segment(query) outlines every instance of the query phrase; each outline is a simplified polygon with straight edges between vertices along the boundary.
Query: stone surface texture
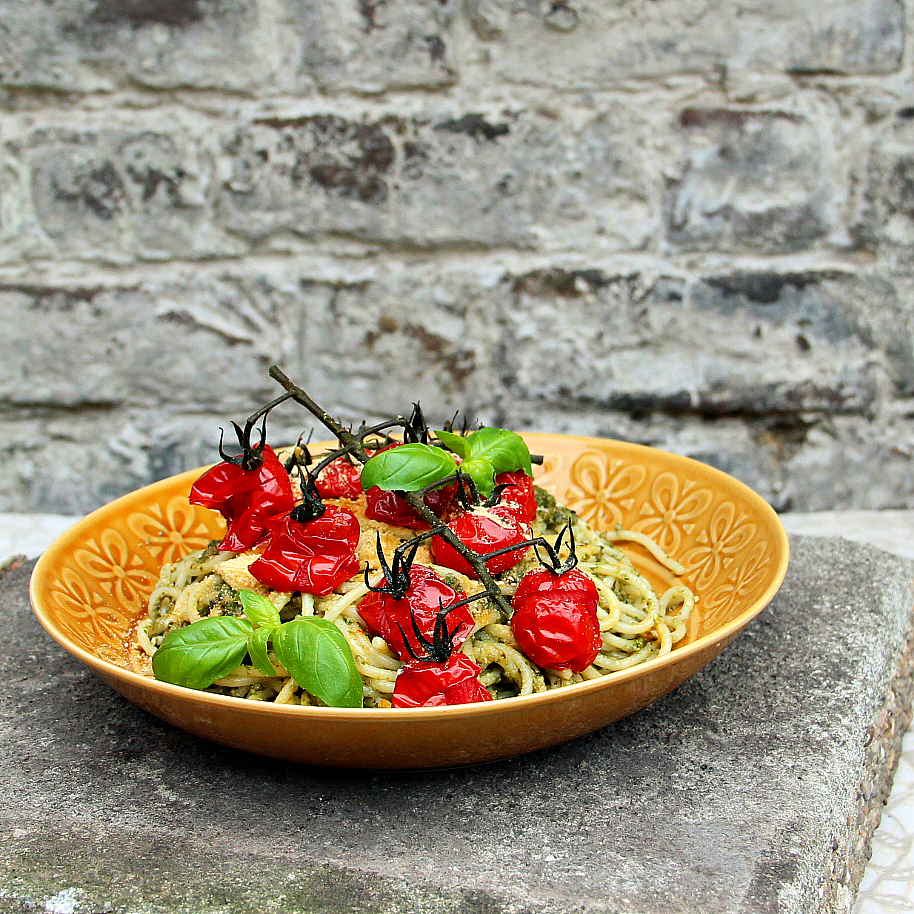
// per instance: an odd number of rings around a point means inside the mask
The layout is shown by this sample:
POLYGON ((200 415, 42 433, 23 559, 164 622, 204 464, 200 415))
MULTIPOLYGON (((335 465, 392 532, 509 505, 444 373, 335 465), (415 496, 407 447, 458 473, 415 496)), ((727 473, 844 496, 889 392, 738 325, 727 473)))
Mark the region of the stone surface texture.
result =
MULTIPOLYGON (((914 266, 914 78, 910 42, 914 0, 738 0, 717 6, 701 0, 65 0, 11 0, 0 5, 0 421, 0 510, 80 514, 136 486, 213 458, 219 427, 251 414, 275 392, 266 370, 275 361, 348 422, 407 410, 418 399, 437 423, 461 409, 471 419, 526 429, 624 437, 688 454, 732 472, 784 511, 914 507, 914 266)), ((306 420, 289 408, 273 419, 275 435, 298 435, 306 420)))
POLYGON ((26 589, 31 562, 7 573, 0 583, 8 618, 0 663, 0 762, 3 778, 0 906, 6 911, 137 912, 401 912, 684 912, 691 914, 829 914, 850 910, 910 714, 912 683, 912 562, 840 539, 792 537, 793 561, 783 588, 769 608, 715 661, 672 694, 635 716, 566 746, 475 769, 403 775, 309 769, 236 753, 170 728, 116 696, 46 636, 29 611, 26 589))

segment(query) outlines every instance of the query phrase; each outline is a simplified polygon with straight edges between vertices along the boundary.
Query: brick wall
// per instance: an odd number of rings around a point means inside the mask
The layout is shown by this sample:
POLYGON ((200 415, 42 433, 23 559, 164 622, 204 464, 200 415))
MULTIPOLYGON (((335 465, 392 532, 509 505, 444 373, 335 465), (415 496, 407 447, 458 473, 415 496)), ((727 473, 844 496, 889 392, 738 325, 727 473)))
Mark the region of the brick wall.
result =
MULTIPOLYGON (((914 70, 906 34, 912 3, 890 0, 455 0, 5 0, 0 6, 0 311, 7 331, 0 342, 0 510, 83 512, 133 487, 212 459, 219 426, 244 416, 277 392, 265 371, 275 361, 331 409, 354 421, 408 409, 415 399, 439 422, 455 411, 509 427, 629 438, 695 456, 735 474, 783 509, 914 506, 914 267, 914 70)), ((290 407, 273 420, 273 440, 297 436, 305 419, 290 407)))

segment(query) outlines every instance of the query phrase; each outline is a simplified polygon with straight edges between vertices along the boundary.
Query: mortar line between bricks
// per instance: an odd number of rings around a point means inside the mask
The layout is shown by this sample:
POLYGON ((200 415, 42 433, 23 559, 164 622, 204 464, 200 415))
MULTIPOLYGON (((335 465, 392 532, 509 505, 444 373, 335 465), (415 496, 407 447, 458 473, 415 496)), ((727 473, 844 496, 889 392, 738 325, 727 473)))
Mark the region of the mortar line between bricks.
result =
POLYGON ((841 259, 831 252, 806 252, 802 255, 725 255, 716 253, 663 255, 628 252, 590 256, 580 250, 523 253, 505 248, 471 252, 446 248, 405 253, 394 248, 349 255, 309 251, 191 260, 172 259, 110 266, 84 261, 33 260, 18 268, 0 263, 0 282, 6 285, 68 289, 76 282, 82 288, 139 284, 148 280, 178 278, 192 271, 195 277, 248 276, 253 271, 288 273, 291 264, 297 273, 331 281, 356 282, 414 267, 417 274, 434 274, 445 272, 489 273, 493 280, 507 273, 512 275, 551 269, 597 269, 611 275, 660 274, 687 280, 716 275, 743 272, 800 273, 804 272, 856 274, 861 264, 851 259, 841 259), (385 263, 379 267, 376 256, 384 255, 385 263), (54 276, 42 281, 41 270, 54 276))
MULTIPOLYGON (((208 115, 220 122, 227 113, 239 121, 262 116, 291 117, 327 114, 360 117, 423 115, 438 107, 465 109, 525 109, 553 100, 561 101, 563 109, 594 113, 603 104, 647 96, 654 100, 690 103, 697 93, 718 93, 722 102, 742 108, 793 106, 795 99, 784 94, 798 92, 811 96, 830 96, 833 92, 872 91, 873 87, 891 90, 896 79, 902 89, 908 63, 904 60, 898 68, 878 73, 839 74, 826 71, 770 71, 736 70, 728 74, 726 85, 710 81, 707 73, 685 71, 663 75, 613 79, 609 85, 564 87, 520 81, 497 86, 483 82, 484 67, 467 66, 465 81, 443 86, 389 88, 370 95, 353 90, 327 91, 316 89, 305 95, 273 90, 268 85, 260 92, 214 88, 125 86, 107 90, 74 91, 8 86, 4 90, 13 96, 40 98, 43 113, 59 114, 62 127, 71 127, 74 108, 99 119, 99 125, 111 124, 104 118, 115 111, 127 120, 147 115, 153 102, 157 111, 183 110, 190 116, 208 115), (743 83, 750 85, 754 76, 769 79, 770 101, 756 102, 734 101, 743 83), (568 109, 568 101, 580 98, 580 104, 568 109), (478 69, 479 81, 474 81, 474 69, 478 69)), ((26 134, 34 128, 34 109, 10 110, 0 111, 0 124, 18 124, 26 134)))

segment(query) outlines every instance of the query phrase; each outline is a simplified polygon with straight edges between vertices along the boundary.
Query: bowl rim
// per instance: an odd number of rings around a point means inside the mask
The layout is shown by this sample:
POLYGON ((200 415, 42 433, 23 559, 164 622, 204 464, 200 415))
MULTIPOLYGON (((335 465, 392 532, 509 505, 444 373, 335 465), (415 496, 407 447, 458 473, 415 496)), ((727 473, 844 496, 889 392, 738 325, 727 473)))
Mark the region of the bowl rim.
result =
POLYGON ((633 457, 647 453, 660 456, 686 468, 696 466, 713 480, 738 492, 765 516, 775 540, 779 560, 763 593, 730 621, 661 657, 587 681, 528 695, 472 704, 426 708, 334 708, 319 706, 281 705, 265 702, 256 702, 174 685, 131 671, 86 650, 72 641, 47 618, 41 606, 40 582, 52 575, 58 558, 85 529, 95 526, 99 518, 140 497, 153 495, 160 490, 172 488, 185 478, 189 481, 197 478, 207 467, 186 470, 131 491, 93 510, 64 531, 37 559, 29 581, 30 602, 34 613, 43 628, 61 647, 105 679, 113 678, 141 689, 182 701, 285 718, 315 717, 327 721, 368 721, 415 720, 419 714, 429 719, 463 717, 511 712, 520 707, 534 707, 610 688, 676 664, 732 637, 756 617, 770 603, 782 584, 789 564, 790 546, 786 530, 776 512, 766 500, 743 482, 717 468, 687 456, 655 447, 609 438, 524 431, 522 437, 534 439, 557 439, 592 446, 610 444, 615 451, 627 452, 633 457))

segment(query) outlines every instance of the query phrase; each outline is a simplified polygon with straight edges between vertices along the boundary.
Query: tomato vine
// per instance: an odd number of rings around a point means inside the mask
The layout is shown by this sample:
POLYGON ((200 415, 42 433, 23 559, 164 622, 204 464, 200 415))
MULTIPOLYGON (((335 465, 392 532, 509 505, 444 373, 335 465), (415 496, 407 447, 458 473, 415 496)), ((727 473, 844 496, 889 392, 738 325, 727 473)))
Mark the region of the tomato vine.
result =
MULTIPOLYGON (((454 433, 452 421, 439 431, 430 430, 417 403, 409 417, 397 416, 354 431, 321 407, 275 365, 269 374, 285 391, 235 428, 241 453, 230 456, 219 439, 222 462, 206 472, 193 487, 190 501, 221 511, 228 524, 221 548, 239 552, 257 547, 260 553, 249 570, 260 583, 278 591, 326 594, 357 572, 358 521, 348 509, 322 500, 353 498, 365 491, 376 510, 392 512, 389 521, 420 531, 396 550, 390 565, 377 545, 384 578, 365 599, 366 624, 387 641, 406 664, 394 706, 486 700, 490 696, 475 678, 479 667, 454 652, 474 625, 465 604, 488 597, 508 621, 514 610, 493 576, 518 563, 531 546, 549 545, 531 537, 529 524, 535 511, 531 482, 533 458, 521 436, 509 430, 485 427, 454 433), (302 406, 335 436, 339 444, 316 463, 301 440, 284 465, 265 441, 268 412, 289 399, 302 406), (429 568, 411 565, 419 543, 430 539, 435 560, 480 581, 483 589, 467 599, 429 568), (300 501, 293 494, 291 477, 299 477, 300 501)), ((318 617, 300 617, 282 624, 272 603, 252 591, 239 593, 245 616, 209 617, 167 634, 152 659, 157 678, 193 688, 207 688, 247 660, 265 676, 279 675, 273 657, 299 686, 329 705, 360 707, 361 683, 347 639, 336 625, 318 617)))

